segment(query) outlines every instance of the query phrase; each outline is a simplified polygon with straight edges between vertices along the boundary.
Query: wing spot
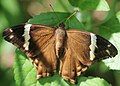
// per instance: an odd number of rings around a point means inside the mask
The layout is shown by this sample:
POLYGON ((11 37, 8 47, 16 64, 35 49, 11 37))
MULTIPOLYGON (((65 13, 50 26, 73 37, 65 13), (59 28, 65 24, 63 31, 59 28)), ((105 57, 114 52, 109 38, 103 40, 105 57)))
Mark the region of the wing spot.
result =
POLYGON ((47 77, 48 76, 51 74, 47 73, 47 77))
POLYGON ((38 76, 37 74, 37 79, 41 78, 42 76, 40 73, 38 76))
POLYGON ((77 70, 81 70, 81 69, 80 65, 78 68, 77 66, 77 70))
POLYGON ((14 36, 15 35, 10 35, 9 37, 11 40, 14 36))
POLYGON ((108 50, 105 51, 110 55, 110 51, 108 50))
POLYGON ((77 76, 78 76, 82 73, 81 72, 82 71, 77 72, 77 76))
POLYGON ((11 29, 8 30, 11 32, 13 32, 13 30, 11 29))
POLYGON ((110 44, 108 45, 107 46, 107 47, 111 47, 111 44, 110 44))
POLYGON ((70 82, 73 84, 75 84, 76 81, 74 79, 70 79, 70 82))

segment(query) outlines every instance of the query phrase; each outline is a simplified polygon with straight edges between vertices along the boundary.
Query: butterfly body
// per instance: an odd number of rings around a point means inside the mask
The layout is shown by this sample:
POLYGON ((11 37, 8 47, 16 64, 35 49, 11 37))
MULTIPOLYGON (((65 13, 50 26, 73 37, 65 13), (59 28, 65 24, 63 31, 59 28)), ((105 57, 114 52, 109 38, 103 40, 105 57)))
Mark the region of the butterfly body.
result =
POLYGON ((3 32, 3 36, 5 40, 12 43, 22 50, 24 52, 25 52, 28 57, 32 59, 33 63, 35 66, 37 70, 37 78, 44 77, 54 74, 57 68, 59 71, 59 73, 64 79, 69 81, 74 84, 76 81, 76 77, 80 75, 83 72, 96 60, 97 60, 109 57, 114 57, 118 53, 116 48, 108 41, 102 37, 95 34, 89 32, 85 32, 76 30, 66 30, 65 27, 60 25, 58 28, 54 28, 42 25, 26 24, 22 24, 24 25, 14 26, 16 27, 9 28, 3 32))
POLYGON ((55 47, 56 51, 56 55, 59 59, 59 53, 61 50, 61 48, 62 50, 65 43, 66 35, 66 33, 65 28, 62 28, 60 27, 56 29, 55 32, 55 47))

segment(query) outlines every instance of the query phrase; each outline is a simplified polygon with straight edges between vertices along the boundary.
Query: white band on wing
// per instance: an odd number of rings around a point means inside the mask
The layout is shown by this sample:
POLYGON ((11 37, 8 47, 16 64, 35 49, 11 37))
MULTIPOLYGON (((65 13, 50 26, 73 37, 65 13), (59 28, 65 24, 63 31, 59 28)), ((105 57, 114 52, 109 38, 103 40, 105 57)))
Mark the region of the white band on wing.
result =
POLYGON ((91 40, 91 45, 89 46, 90 48, 90 60, 94 60, 95 56, 94 54, 95 50, 95 49, 97 46, 96 42, 97 44, 97 38, 95 34, 91 33, 90 32, 91 40))
POLYGON ((26 49, 24 50, 29 50, 29 42, 30 36, 29 34, 30 30, 30 26, 31 28, 32 24, 27 24, 23 27, 25 28, 24 33, 23 35, 25 40, 25 44, 22 46, 26 49))

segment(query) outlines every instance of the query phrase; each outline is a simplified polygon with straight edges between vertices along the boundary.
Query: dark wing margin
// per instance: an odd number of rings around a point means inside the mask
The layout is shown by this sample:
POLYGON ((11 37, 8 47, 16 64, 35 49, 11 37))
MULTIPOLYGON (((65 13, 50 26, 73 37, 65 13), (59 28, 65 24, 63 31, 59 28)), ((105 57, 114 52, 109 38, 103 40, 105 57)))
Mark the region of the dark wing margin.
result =
POLYGON ((97 39, 97 48, 95 50, 95 58, 96 56, 95 60, 99 60, 104 59, 110 57, 115 57, 118 53, 118 51, 114 45, 104 38, 98 35, 96 35, 97 39))
POLYGON ((11 43, 19 48, 23 51, 24 51, 23 46, 23 45, 25 41, 23 36, 22 36, 24 33, 24 28, 25 24, 23 24, 21 25, 16 26, 9 28, 5 29, 3 33, 3 38, 7 41, 11 43))

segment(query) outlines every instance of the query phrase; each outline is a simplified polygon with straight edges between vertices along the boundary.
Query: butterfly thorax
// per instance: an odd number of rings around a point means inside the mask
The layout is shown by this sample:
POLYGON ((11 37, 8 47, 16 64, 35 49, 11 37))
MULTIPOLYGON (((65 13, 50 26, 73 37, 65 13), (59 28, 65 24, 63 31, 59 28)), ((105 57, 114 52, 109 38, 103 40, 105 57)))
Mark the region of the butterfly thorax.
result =
POLYGON ((59 58, 60 55, 59 54, 62 49, 63 49, 64 43, 66 41, 64 41, 66 37, 66 33, 65 28, 61 27, 60 27, 56 29, 55 34, 56 39, 55 40, 55 46, 56 52, 56 56, 59 58))

